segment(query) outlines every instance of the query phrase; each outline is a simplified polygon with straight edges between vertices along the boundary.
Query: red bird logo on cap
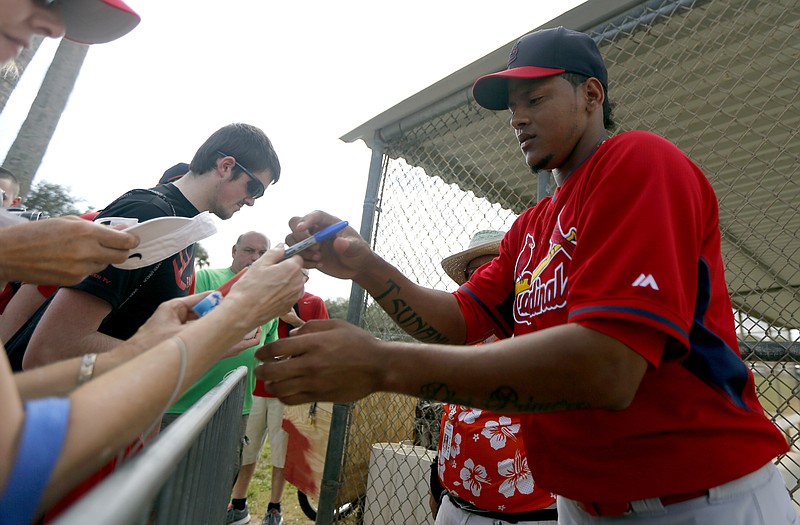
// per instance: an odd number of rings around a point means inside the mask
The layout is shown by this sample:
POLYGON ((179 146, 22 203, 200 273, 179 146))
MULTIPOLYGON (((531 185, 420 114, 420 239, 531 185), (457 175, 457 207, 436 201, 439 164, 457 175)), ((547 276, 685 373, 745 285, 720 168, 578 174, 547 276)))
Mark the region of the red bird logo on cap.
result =
POLYGON ((518 54, 518 50, 519 42, 517 42, 513 47, 510 53, 507 66, 509 69, 511 65, 516 59, 518 54))

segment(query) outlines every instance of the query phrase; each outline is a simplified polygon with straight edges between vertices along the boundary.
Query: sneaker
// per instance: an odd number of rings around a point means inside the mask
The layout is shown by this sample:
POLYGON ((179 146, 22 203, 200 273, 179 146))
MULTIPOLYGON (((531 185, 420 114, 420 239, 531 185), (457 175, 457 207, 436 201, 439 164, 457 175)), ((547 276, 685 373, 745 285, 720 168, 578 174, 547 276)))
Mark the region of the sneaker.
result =
POLYGON ((250 522, 251 518, 247 504, 246 503, 244 509, 240 510, 234 508, 229 506, 227 511, 226 525, 242 525, 250 522))
POLYGON ((272 509, 266 513, 262 521, 262 525, 282 525, 283 521, 282 520, 282 515, 280 511, 276 509, 272 509))

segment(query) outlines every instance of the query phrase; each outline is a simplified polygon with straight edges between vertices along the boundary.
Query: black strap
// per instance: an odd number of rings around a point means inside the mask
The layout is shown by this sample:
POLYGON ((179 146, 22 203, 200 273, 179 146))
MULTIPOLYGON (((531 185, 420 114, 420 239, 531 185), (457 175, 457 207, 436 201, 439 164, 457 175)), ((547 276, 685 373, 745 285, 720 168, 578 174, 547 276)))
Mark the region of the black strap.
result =
POLYGON ((516 523, 530 521, 558 521, 558 516, 557 509, 553 508, 548 508, 518 513, 504 513, 488 511, 478 508, 470 503, 447 492, 447 496, 455 506, 466 512, 485 517, 491 519, 504 521, 510 523, 516 523))
POLYGON ((121 200, 132 197, 144 197, 136 200, 138 200, 151 203, 158 207, 165 215, 177 216, 177 213, 173 205, 163 193, 154 189, 134 189, 125 193, 106 206, 107 209, 111 207, 121 200))

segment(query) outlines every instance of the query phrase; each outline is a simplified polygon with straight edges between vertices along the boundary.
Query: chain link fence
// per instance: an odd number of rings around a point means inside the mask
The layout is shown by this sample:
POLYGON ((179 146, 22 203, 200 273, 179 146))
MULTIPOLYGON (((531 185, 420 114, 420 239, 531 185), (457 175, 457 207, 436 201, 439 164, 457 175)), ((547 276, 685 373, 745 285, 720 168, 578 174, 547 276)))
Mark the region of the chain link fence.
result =
MULTIPOLYGON (((673 141, 702 168, 717 192, 729 289, 733 299, 742 354, 753 369, 764 408, 790 439, 793 451, 777 460, 795 500, 800 502, 800 456, 797 451, 800 410, 797 393, 800 388, 800 167, 800 89, 800 5, 796 0, 752 1, 660 1, 645 2, 594 25, 578 28, 595 37, 609 67, 610 89, 619 131, 638 129, 653 131, 673 141)), ((430 114, 413 128, 380 134, 372 150, 383 154, 374 208, 364 215, 375 250, 419 284, 451 292, 457 287, 442 270, 441 259, 466 247, 473 233, 482 229, 507 230, 518 215, 550 190, 550 180, 529 173, 508 123, 508 113, 485 111, 467 99, 462 103, 430 114)), ((432 523, 427 508, 428 466, 436 450, 440 410, 436 403, 381 393, 347 408, 338 479, 338 504, 356 500, 357 511, 339 519, 352 523, 432 523)), ((369 298, 354 293, 361 307, 356 318, 364 328, 384 339, 409 339, 369 298)))

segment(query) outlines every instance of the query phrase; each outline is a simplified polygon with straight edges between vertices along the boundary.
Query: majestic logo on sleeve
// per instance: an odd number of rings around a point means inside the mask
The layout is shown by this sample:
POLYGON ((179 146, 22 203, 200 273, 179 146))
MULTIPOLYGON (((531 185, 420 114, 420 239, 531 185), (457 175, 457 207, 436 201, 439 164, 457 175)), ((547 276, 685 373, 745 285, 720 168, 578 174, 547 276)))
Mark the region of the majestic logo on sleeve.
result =
POLYGON ((658 285, 654 278, 651 274, 646 274, 642 273, 631 285, 635 287, 651 288, 656 291, 660 291, 658 285))
POLYGON ((560 216, 552 233, 547 251, 536 250, 536 241, 530 233, 526 235, 526 242, 517 258, 515 272, 516 279, 515 292, 514 315, 516 322, 531 325, 534 317, 548 311, 563 308, 566 304, 567 282, 567 267, 572 258, 576 246, 577 236, 575 228, 563 230, 560 216))

